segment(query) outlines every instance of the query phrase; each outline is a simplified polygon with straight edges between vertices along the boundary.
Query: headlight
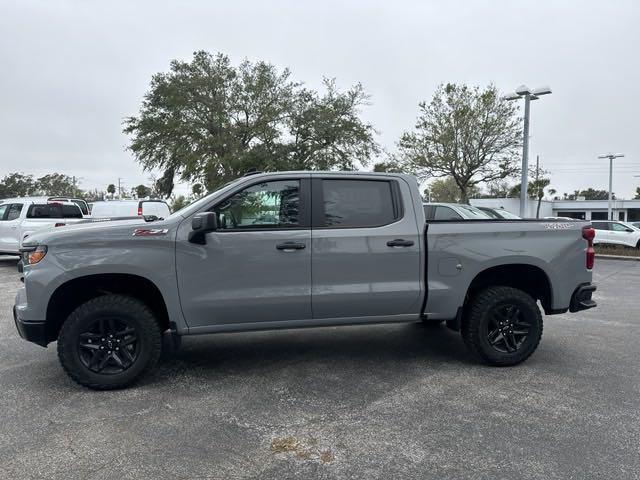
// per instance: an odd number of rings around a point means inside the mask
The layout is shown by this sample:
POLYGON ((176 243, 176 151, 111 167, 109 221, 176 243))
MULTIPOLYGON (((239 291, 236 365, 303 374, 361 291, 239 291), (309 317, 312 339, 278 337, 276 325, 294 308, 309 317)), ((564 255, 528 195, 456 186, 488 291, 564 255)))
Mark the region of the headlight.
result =
POLYGON ((24 265, 31 265, 39 263, 45 256, 47 252, 47 248, 46 245, 39 245, 36 247, 32 247, 28 249, 23 249, 23 261, 24 265))

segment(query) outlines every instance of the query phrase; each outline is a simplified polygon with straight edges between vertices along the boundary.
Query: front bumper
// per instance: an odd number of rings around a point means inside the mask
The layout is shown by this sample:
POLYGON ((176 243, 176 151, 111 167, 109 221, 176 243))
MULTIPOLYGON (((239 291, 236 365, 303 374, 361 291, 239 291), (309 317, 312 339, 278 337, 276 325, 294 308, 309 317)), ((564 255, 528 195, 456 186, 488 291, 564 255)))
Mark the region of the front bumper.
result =
POLYGON ((41 346, 46 347, 47 345, 46 325, 44 321, 26 321, 19 318, 17 309, 14 305, 13 310, 13 315, 15 324, 19 334, 25 340, 32 342, 41 346))
POLYGON ((592 308, 597 306, 597 304, 592 298, 593 292, 597 289, 596 285, 588 283, 579 286, 574 292, 572 296, 569 310, 572 312, 575 312, 592 308))

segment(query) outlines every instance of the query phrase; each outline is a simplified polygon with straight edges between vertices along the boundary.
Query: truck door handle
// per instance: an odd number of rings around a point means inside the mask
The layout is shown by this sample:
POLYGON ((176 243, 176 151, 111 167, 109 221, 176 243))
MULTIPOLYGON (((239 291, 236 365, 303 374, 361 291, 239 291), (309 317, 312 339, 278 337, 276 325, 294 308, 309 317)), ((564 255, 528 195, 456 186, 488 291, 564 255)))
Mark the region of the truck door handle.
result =
POLYGON ((290 241, 291 242, 286 242, 276 245, 276 249, 285 251, 300 250, 306 248, 306 245, 303 243, 292 242, 290 241))
POLYGON ((409 247, 414 245, 414 242, 410 240, 398 239, 394 239, 396 240, 389 241, 387 242, 387 246, 392 247, 409 247))

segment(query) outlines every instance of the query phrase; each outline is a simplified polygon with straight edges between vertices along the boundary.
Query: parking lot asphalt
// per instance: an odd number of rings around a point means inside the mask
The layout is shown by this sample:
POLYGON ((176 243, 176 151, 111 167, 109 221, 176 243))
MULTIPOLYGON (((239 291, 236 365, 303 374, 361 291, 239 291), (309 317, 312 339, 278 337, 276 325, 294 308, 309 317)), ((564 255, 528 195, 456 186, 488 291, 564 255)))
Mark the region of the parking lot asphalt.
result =
POLYGON ((539 350, 524 364, 509 369, 479 366, 466 350, 459 335, 443 327, 426 327, 421 324, 361 326, 220 335, 186 338, 179 353, 162 361, 157 373, 129 390, 96 393, 77 386, 64 374, 57 361, 55 344, 45 349, 19 339, 10 310, 19 281, 14 259, 0 256, 0 478, 122 479, 339 478, 412 478, 625 479, 640 478, 640 319, 638 313, 640 262, 598 261, 595 271, 599 308, 580 313, 545 317, 545 330, 539 350))

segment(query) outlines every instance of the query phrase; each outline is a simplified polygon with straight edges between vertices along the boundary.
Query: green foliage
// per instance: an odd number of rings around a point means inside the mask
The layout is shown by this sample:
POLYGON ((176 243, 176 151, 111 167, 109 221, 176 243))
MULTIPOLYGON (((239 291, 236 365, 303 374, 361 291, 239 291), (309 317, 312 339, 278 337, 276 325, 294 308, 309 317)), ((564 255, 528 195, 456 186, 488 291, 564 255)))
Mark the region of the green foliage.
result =
POLYGON ((15 173, 11 173, 5 176, 0 183, 0 198, 6 198, 33 195, 37 187, 33 175, 27 175, 16 172, 15 173))
POLYGON ((113 184, 109 184, 107 187, 107 193, 108 193, 113 197, 116 191, 116 186, 113 184))
POLYGON ((75 197, 78 193, 73 178, 67 175, 56 173, 51 174, 38 178, 37 183, 37 191, 42 195, 75 197))
POLYGON ((18 172, 6 175, 0 183, 0 198, 16 197, 33 195, 52 196, 69 196, 73 197, 82 195, 82 191, 77 188, 72 177, 58 173, 47 174, 35 180, 33 175, 26 175, 18 172))
MULTIPOLYGON (((608 190, 598 190, 590 187, 585 190, 579 191, 576 196, 583 196, 587 200, 608 200, 608 190)), ((611 198, 615 199, 615 195, 613 193, 611 198)))
POLYGON ((475 186, 472 186, 467 189, 466 198, 461 191, 457 183, 451 176, 433 180, 427 189, 425 189, 424 197, 432 202, 459 203, 468 203, 468 198, 478 196, 479 194, 479 188, 475 186))
POLYGON ((153 76, 149 91, 145 96, 138 116, 126 118, 123 131, 131 137, 129 148, 146 170, 159 169, 164 173, 154 187, 166 196, 172 192, 176 175, 180 180, 201 183, 204 189, 210 191, 254 168, 266 171, 297 169, 355 169, 358 163, 366 164, 370 156, 379 153, 379 148, 373 139, 374 129, 359 118, 359 108, 367 104, 368 98, 360 84, 356 85, 344 92, 338 90, 333 80, 324 80, 325 91, 321 94, 292 81, 288 70, 279 71, 269 63, 244 61, 235 68, 226 55, 197 51, 190 62, 172 60, 169 73, 159 73, 153 76))
POLYGON ((192 193, 195 198, 200 198, 204 193, 204 188, 202 184, 197 183, 197 184, 192 185, 192 193))
POLYGON ((422 178, 451 176, 461 192, 461 201, 466 202, 469 196, 469 190, 479 184, 506 178, 518 172, 519 149, 521 141, 521 129, 516 106, 501 98, 495 86, 489 86, 483 90, 462 85, 446 84, 439 87, 430 103, 423 102, 419 104, 420 113, 413 131, 404 133, 400 139, 398 159, 407 170, 422 178))
POLYGON ((635 195, 634 199, 640 199, 640 187, 638 187, 637 186, 635 195))
POLYGON ((375 172, 401 173, 405 173, 404 172, 403 166, 393 161, 384 162, 376 163, 373 168, 374 173, 375 172))
POLYGON ((173 199, 170 205, 171 211, 171 212, 175 212, 183 208, 191 203, 191 202, 188 198, 183 195, 179 195, 179 196, 173 198, 173 199))
POLYGON ((505 180, 494 180, 486 184, 486 192, 482 195, 484 199, 485 198, 505 198, 509 197, 512 188, 509 182, 505 180))
POLYGON ((150 196, 151 194, 151 189, 148 187, 142 184, 141 184, 132 189, 135 194, 136 198, 145 198, 150 196))

